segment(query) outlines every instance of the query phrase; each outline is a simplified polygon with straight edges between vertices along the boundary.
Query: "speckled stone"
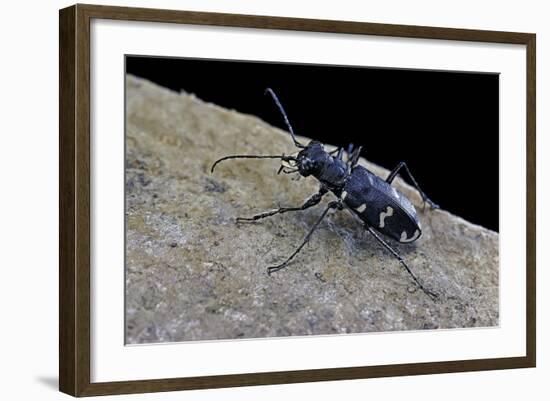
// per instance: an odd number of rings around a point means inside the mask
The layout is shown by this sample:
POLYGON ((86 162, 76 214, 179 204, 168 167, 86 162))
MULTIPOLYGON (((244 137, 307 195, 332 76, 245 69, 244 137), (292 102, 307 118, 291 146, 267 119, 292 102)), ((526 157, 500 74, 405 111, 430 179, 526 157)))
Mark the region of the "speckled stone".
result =
MULTIPOLYGON (((387 331, 495 326, 499 324, 498 299, 499 268, 498 234, 442 210, 424 212, 417 192, 399 179, 393 182, 416 205, 423 228, 423 237, 411 246, 393 243, 422 282, 440 296, 436 302, 417 289, 399 263, 346 212, 332 212, 289 268, 268 276, 265 267, 281 262, 295 249, 331 197, 327 195, 320 206, 298 213, 283 214, 251 224, 235 224, 236 216, 248 216, 274 207, 299 205, 318 188, 313 177, 294 181, 288 176, 275 174, 280 164, 277 160, 237 160, 220 164, 213 175, 209 170, 214 160, 225 155, 239 153, 288 154, 295 151, 287 135, 256 117, 225 109, 202 101, 190 94, 173 92, 136 77, 127 76, 126 217, 127 221, 126 264, 126 343, 140 343, 387 331)), ((361 164, 385 178, 389 171, 361 159, 361 164)))

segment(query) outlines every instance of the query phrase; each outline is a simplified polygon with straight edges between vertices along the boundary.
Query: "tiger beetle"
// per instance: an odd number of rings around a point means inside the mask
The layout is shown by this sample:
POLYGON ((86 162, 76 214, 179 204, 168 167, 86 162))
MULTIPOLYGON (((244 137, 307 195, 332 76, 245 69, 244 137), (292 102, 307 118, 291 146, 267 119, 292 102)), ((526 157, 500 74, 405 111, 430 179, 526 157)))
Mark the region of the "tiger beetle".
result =
POLYGON ((419 239, 422 233, 420 222, 413 204, 406 196, 390 185, 401 170, 405 171, 424 201, 433 209, 440 208, 426 196, 412 175, 405 162, 400 162, 391 172, 385 180, 379 177, 358 163, 362 147, 355 148, 350 144, 346 152, 342 147, 327 152, 322 143, 314 140, 305 145, 298 141, 285 111, 276 94, 270 87, 265 92, 272 97, 282 116, 295 146, 301 150, 292 155, 232 155, 221 158, 212 165, 211 172, 213 172, 217 164, 225 160, 243 158, 270 159, 281 159, 281 164, 278 173, 292 174, 297 173, 304 177, 313 176, 320 182, 320 189, 299 207, 281 207, 248 217, 238 217, 236 222, 251 222, 279 214, 294 211, 302 211, 319 204, 324 195, 330 191, 336 196, 337 200, 329 202, 317 221, 310 229, 302 242, 290 256, 279 265, 268 267, 268 274, 284 269, 309 241, 312 235, 330 210, 347 210, 362 223, 364 228, 385 248, 397 259, 421 290, 433 300, 437 298, 436 294, 427 289, 417 278, 400 255, 382 237, 380 233, 400 243, 411 243, 419 239))

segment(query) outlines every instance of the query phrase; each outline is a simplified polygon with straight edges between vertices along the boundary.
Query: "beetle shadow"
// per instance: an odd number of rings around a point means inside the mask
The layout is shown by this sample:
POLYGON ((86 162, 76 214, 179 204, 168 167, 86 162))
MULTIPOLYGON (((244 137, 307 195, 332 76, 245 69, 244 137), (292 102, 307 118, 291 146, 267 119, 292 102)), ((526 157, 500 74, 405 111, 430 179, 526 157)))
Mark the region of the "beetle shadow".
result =
MULTIPOLYGON (((352 248, 366 249, 371 250, 380 249, 383 254, 393 257, 380 241, 364 228, 364 225, 352 216, 346 213, 343 213, 335 219, 333 218, 330 222, 331 230, 340 237, 346 247, 350 246, 344 238, 352 231, 353 240, 356 242, 352 248)), ((419 244, 415 242, 411 243, 401 243, 390 238, 375 230, 384 241, 388 245, 397 253, 402 256, 413 254, 418 251, 419 244)))

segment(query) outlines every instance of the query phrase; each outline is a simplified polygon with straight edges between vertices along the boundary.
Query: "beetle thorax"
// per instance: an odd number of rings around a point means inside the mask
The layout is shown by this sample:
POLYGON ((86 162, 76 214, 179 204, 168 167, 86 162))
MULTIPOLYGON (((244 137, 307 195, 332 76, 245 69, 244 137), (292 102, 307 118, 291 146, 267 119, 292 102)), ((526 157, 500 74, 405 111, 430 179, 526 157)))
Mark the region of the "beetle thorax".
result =
POLYGON ((339 160, 333 157, 325 151, 324 146, 319 142, 315 141, 311 141, 303 150, 299 152, 297 159, 297 166, 301 175, 306 177, 311 175, 331 188, 339 188, 344 185, 347 173, 345 164, 339 160))

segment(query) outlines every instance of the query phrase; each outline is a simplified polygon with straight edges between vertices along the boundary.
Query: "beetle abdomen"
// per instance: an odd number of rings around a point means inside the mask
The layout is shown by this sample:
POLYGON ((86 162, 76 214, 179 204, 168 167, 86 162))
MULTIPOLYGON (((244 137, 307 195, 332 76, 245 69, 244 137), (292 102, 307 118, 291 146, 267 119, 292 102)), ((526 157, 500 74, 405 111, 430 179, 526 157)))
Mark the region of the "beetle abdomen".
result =
POLYGON ((341 197, 346 205, 363 220, 378 231, 402 243, 408 243, 416 241, 421 235, 421 228, 413 205, 406 196, 362 166, 357 166, 353 171, 342 192, 341 197))

